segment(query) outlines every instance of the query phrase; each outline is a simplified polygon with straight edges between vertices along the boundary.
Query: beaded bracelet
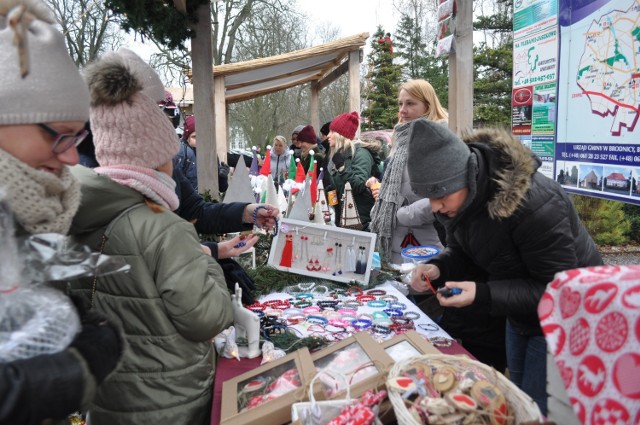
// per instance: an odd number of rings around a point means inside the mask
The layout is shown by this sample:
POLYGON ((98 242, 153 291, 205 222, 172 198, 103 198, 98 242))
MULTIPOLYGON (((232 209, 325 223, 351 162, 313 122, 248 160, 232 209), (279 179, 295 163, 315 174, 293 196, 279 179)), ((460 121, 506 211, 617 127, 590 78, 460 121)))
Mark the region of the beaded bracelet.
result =
POLYGON ((291 315, 285 317, 288 325, 295 325, 303 322, 307 319, 305 315, 291 315))
POLYGON ((342 308, 338 310, 338 313, 344 316, 354 316, 354 318, 357 314, 357 311, 354 309, 346 308, 342 308))
POLYGON ((328 287, 324 285, 319 285, 312 290, 312 293, 324 296, 324 295, 328 295, 329 291, 328 287))
POLYGON ((332 333, 336 333, 345 332, 347 328, 342 326, 329 324, 325 326, 325 331, 332 333))
POLYGON ((406 304, 400 302, 394 301, 396 302, 388 302, 388 308, 391 309, 406 310, 407 306, 406 304))
POLYGON ((356 295, 356 299, 361 302, 365 302, 372 301, 376 300, 375 296, 366 294, 364 295, 356 295))
POLYGON ((358 319, 353 321, 351 325, 355 328, 359 330, 364 330, 369 328, 373 325, 371 320, 363 319, 358 319))
POLYGON ((346 320, 338 318, 333 318, 335 319, 330 319, 329 322, 330 325, 339 326, 345 328, 345 329, 353 325, 346 320))
POLYGON ((367 290, 366 294, 376 296, 382 296, 386 295, 386 291, 385 291, 381 289, 373 289, 368 291, 367 290))
POLYGON ((373 324, 370 329, 371 332, 379 334, 387 335, 391 333, 391 329, 387 326, 385 326, 378 324, 373 324))
POLYGON ((311 324, 307 329, 307 331, 310 335, 311 334, 315 333, 324 334, 325 331, 324 326, 323 326, 319 324, 311 324))
POLYGON ((357 300, 347 300, 343 302, 343 305, 348 308, 354 309, 358 309, 359 306, 362 306, 362 302, 361 302, 357 300))
POLYGON ((431 337, 426 339, 433 345, 437 347, 449 347, 453 344, 453 340, 448 338, 442 337, 431 337))
POLYGON ((324 309, 321 314, 328 319, 337 319, 342 317, 338 312, 332 309, 324 309))
POLYGON ((413 330, 415 328, 412 326, 396 323, 393 324, 388 327, 394 332, 397 334, 400 334, 405 332, 409 330, 413 330))
POLYGON ((387 303, 384 301, 378 300, 374 300, 372 301, 368 301, 367 304, 369 307, 376 308, 383 308, 387 307, 387 303))
POLYGON ((324 326, 328 323, 328 319, 324 317, 320 316, 311 315, 306 317, 306 322, 313 324, 322 325, 324 326))
POLYGON ((298 283, 297 286, 300 290, 301 291, 307 293, 313 289, 315 287, 316 283, 314 282, 311 282, 307 283, 298 283))
POLYGON ((329 308, 333 309, 337 306, 338 302, 339 301, 333 300, 321 300, 316 303, 319 308, 325 310, 323 309, 329 308))
POLYGON ((398 301, 398 297, 394 295, 390 294, 387 294, 380 297, 379 296, 379 300, 385 301, 388 302, 394 302, 398 301))
POLYGON ((351 286, 347 289, 346 293, 349 295, 356 294, 363 294, 363 292, 361 288, 357 286, 351 286))
POLYGON ((312 303, 309 301, 297 301, 299 302, 295 302, 293 305, 298 308, 306 308, 312 306, 312 303))
POLYGON ((417 326, 421 329, 430 332, 436 332, 440 329, 439 328, 436 324, 432 323, 422 324, 422 323, 417 326))
MULTIPOLYGON (((257 219, 258 211, 262 209, 269 211, 268 207, 261 205, 259 205, 254 209, 253 214, 253 222, 254 226, 257 226, 257 219)), ((275 220, 275 224, 273 234, 275 237, 278 233, 278 222, 277 217, 275 220)))
POLYGON ((412 311, 407 311, 409 312, 404 312, 404 313, 403 317, 413 320, 417 320, 421 317, 419 313, 412 311))
POLYGON ((269 317, 279 317, 283 315, 283 314, 282 310, 277 309, 273 308, 268 308, 264 310, 264 314, 269 317))
POLYGON ((277 308, 278 309, 283 309, 282 306, 287 306, 283 308, 285 309, 290 307, 290 304, 288 300, 285 300, 275 299, 273 300, 269 300, 262 303, 265 307, 277 308))
POLYGON ((305 300, 314 298, 312 293, 299 293, 301 294, 296 294, 296 299, 301 299, 305 300))
POLYGON ((388 309, 383 310, 388 316, 393 317, 399 317, 403 316, 403 314, 402 310, 392 308, 388 308, 388 309))
POLYGON ((311 305, 309 306, 304 308, 303 310, 304 314, 308 315, 313 313, 317 313, 321 311, 321 308, 315 305, 311 305))
POLYGON ((283 311, 283 315, 287 316, 298 315, 304 315, 304 311, 302 309, 298 308, 289 308, 284 310, 283 311))

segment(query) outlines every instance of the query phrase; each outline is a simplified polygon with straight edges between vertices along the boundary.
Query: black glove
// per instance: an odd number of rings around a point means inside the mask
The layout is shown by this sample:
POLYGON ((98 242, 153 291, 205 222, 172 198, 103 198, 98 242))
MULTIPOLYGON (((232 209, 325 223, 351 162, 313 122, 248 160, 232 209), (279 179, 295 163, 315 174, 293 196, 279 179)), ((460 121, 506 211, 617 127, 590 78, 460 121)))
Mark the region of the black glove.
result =
POLYGON ((218 171, 219 178, 225 178, 225 180, 228 176, 230 171, 230 166, 223 162, 219 164, 218 171))
POLYGON ((242 290, 242 301, 243 305, 249 305, 255 303, 255 299, 253 295, 253 290, 255 290, 255 283, 253 280, 237 262, 229 258, 217 260, 223 270, 225 276, 225 280, 228 288, 231 293, 235 293, 235 285, 237 282, 242 290))
POLYGON ((333 155, 332 160, 333 163, 338 171, 343 165, 344 167, 345 159, 341 152, 337 152, 333 155))
POLYGON ((87 362, 90 370, 94 376, 98 385, 115 369, 122 356, 124 348, 124 341, 120 330, 102 314, 92 310, 81 316, 82 330, 76 337, 70 346, 76 349, 84 358, 87 362))

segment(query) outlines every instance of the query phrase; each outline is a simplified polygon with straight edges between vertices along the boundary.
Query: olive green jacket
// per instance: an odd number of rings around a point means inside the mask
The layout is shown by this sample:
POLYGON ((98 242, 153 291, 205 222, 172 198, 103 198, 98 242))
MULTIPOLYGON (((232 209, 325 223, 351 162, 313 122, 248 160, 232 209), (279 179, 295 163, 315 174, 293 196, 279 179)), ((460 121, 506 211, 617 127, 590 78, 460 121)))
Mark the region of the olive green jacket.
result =
MULTIPOLYGON (((128 273, 103 276, 97 279, 93 301, 93 307, 109 316, 123 328, 128 345, 121 366, 99 388, 89 411, 91 425, 114 424, 169 424, 208 425, 213 386, 214 360, 211 339, 232 324, 233 318, 230 298, 221 268, 213 258, 204 254, 193 226, 170 211, 154 212, 145 204, 142 194, 78 165, 73 171, 82 184, 82 202, 70 232, 78 241, 98 250, 106 227, 121 213, 134 205, 113 223, 103 253, 122 258, 132 267, 128 273)), ((91 299, 92 278, 72 285, 72 294, 80 294, 88 303, 91 299)))

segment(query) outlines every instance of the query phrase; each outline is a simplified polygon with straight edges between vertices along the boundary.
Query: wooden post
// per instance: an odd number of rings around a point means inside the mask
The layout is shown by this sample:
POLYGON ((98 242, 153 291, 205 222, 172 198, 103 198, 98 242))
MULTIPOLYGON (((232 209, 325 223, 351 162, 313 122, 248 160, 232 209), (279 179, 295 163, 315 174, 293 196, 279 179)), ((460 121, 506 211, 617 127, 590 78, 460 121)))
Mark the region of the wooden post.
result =
POLYGON ((455 52, 450 55, 449 86, 449 128, 460 136, 468 135, 473 129, 473 31, 472 0, 457 0, 457 13, 455 21, 455 52))
POLYGON ((214 76, 213 81, 214 81, 213 86, 214 116, 215 124, 214 128, 215 134, 215 143, 218 159, 225 162, 227 161, 228 143, 227 130, 227 120, 225 92, 225 76, 214 76))
POLYGON ((312 82, 311 85, 310 113, 310 122, 316 132, 317 136, 319 133, 319 88, 317 82, 312 82))
POLYGON ((349 67, 348 71, 349 85, 349 111, 346 112, 356 111, 360 115, 360 74, 359 70, 360 60, 360 50, 354 50, 349 52, 349 67))
POLYGON ((194 114, 196 118, 197 146, 197 158, 198 190, 201 194, 208 190, 214 199, 218 199, 218 170, 216 154, 215 119, 213 96, 213 70, 212 41, 210 3, 198 7, 197 16, 199 21, 194 26, 196 35, 192 40, 193 87, 194 93, 194 114))

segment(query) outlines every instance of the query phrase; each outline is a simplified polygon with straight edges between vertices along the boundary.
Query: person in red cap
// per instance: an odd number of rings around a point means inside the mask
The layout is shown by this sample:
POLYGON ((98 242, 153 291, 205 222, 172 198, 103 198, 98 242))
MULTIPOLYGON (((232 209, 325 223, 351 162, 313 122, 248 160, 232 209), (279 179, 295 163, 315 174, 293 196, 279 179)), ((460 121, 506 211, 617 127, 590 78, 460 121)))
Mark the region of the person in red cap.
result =
POLYGON ((371 143, 355 140, 357 131, 359 127, 359 115, 356 111, 340 115, 334 118, 329 127, 330 132, 328 137, 330 146, 329 160, 327 166, 328 171, 338 192, 339 204, 336 209, 336 224, 340 226, 342 205, 342 197, 345 185, 349 182, 353 192, 353 197, 363 228, 367 231, 370 220, 370 212, 375 202, 370 190, 366 186, 366 181, 373 175, 377 173, 377 167, 374 155, 378 155, 381 146, 376 143, 371 143))
MULTIPOLYGON (((198 191, 198 186, 196 162, 196 146, 197 148, 195 121, 195 117, 191 115, 185 118, 183 135, 180 144, 180 148, 175 160, 175 164, 187 178, 195 190, 198 191)), ((218 184, 220 192, 225 192, 228 187, 228 177, 230 169, 228 165, 223 162, 219 162, 218 169, 218 184)))
MULTIPOLYGON (((296 157, 299 158, 305 173, 307 174, 311 165, 312 157, 316 162, 314 169, 316 177, 320 177, 320 168, 326 166, 326 155, 321 147, 317 142, 318 139, 314 127, 310 125, 306 125, 299 133, 297 139, 299 147, 299 150, 295 151, 296 157), (313 156, 310 154, 313 150, 313 156)), ((323 173, 323 183, 325 188, 332 186, 331 178, 328 173, 323 173)))

